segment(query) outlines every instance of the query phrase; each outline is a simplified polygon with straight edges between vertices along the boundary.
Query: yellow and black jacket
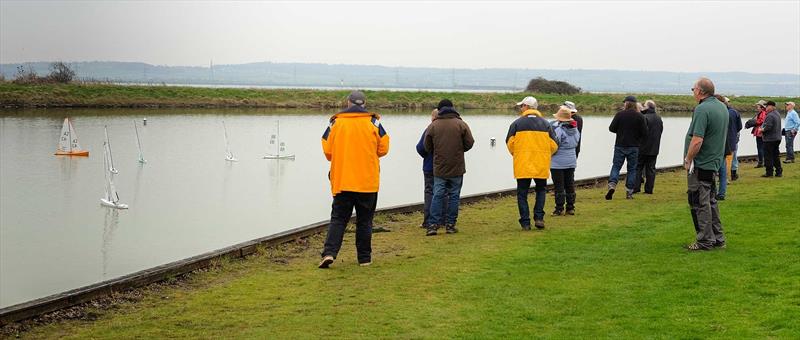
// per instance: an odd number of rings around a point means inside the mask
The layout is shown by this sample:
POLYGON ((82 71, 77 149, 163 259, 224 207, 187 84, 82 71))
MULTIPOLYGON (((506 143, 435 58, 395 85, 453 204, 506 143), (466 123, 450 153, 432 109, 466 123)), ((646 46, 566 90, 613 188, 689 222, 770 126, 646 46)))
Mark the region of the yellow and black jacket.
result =
POLYGON ((342 191, 369 193, 378 192, 380 179, 380 169, 379 158, 387 154, 389 149, 389 137, 379 121, 380 117, 377 113, 371 113, 359 106, 352 106, 346 110, 336 114, 331 117, 329 126, 325 131, 322 137, 322 148, 327 159, 331 162, 329 176, 333 197, 342 191))
POLYGON ((521 116, 510 125, 506 140, 507 147, 513 158, 514 172, 515 178, 532 178, 545 179, 549 177, 551 157, 558 149, 555 139, 555 135, 550 124, 542 117, 540 112, 532 108, 521 113, 521 116))

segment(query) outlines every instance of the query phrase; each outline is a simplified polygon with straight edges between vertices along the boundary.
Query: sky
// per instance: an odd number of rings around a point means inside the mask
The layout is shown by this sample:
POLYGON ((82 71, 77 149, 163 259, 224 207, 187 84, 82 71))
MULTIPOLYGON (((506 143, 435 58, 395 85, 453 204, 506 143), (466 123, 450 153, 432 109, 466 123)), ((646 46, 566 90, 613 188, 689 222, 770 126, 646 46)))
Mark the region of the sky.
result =
POLYGON ((800 75, 800 0, 788 1, 492 1, 291 1, 22 1, 0 0, 0 63, 36 61, 129 61, 163 65, 201 66, 210 64, 236 64, 261 61, 457 68, 608 69, 647 71, 788 73, 800 75))

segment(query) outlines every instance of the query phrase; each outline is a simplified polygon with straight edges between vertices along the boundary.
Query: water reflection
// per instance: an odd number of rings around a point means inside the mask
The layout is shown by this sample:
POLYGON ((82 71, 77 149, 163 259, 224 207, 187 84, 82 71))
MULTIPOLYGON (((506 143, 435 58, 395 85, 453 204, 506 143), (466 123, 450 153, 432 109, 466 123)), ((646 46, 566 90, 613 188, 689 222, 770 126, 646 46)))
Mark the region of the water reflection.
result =
POLYGON ((111 246, 115 232, 119 223, 119 212, 117 209, 109 208, 104 208, 105 212, 104 224, 101 249, 102 259, 102 279, 108 279, 108 269, 111 258, 111 246))

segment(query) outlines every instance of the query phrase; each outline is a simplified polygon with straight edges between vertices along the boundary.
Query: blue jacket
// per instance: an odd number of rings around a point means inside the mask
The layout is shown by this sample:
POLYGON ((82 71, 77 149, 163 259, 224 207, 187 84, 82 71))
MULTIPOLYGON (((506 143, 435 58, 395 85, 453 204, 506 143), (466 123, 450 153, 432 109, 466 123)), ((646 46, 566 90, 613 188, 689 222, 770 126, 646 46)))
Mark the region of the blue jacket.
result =
POLYGON ((556 137, 555 140, 558 145, 558 151, 552 156, 550 168, 553 169, 563 169, 576 168, 577 162, 576 149, 580 140, 580 133, 576 127, 572 125, 572 122, 565 122, 553 121, 551 124, 556 137))
POLYGON ((784 125, 784 129, 788 131, 789 130, 800 130, 800 117, 798 117, 798 113, 794 110, 791 110, 787 113, 784 125))
POLYGON ((739 131, 743 128, 740 114, 734 108, 728 107, 729 117, 729 127, 727 137, 727 142, 730 148, 730 152, 736 152, 738 148, 739 136, 739 131))
POLYGON ((423 158, 423 165, 422 169, 424 173, 433 173, 433 152, 429 153, 425 150, 424 145, 424 139, 427 132, 427 128, 422 134, 421 138, 416 146, 417 153, 423 158))

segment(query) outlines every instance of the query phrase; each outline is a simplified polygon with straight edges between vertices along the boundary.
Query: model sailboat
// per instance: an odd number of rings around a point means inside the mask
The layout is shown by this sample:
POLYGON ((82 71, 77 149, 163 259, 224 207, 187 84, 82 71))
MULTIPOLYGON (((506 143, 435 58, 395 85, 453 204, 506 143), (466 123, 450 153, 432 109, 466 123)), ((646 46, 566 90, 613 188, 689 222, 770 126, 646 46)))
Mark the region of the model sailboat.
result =
POLYGON ((114 174, 118 174, 118 170, 114 167, 113 158, 111 152, 110 140, 108 136, 107 130, 107 126, 104 126, 105 140, 105 144, 108 149, 109 166, 109 170, 114 174))
POLYGON ((224 135, 224 139, 226 148, 226 155, 225 160, 228 161, 233 162, 237 162, 238 160, 236 159, 231 151, 229 143, 228 134, 226 126, 224 121, 222 121, 224 135))
POLYGON ((262 158, 264 159, 295 159, 295 155, 286 153, 286 146, 284 142, 280 138, 280 126, 278 121, 276 134, 272 134, 269 141, 269 148, 267 155, 262 158), (274 154, 269 152, 274 151, 274 154))
POLYGON ((141 143, 139 134, 138 133, 138 128, 135 120, 133 120, 133 124, 134 126, 138 149, 139 155, 138 162, 143 164, 147 162, 146 161, 143 156, 143 151, 141 143))
POLYGON ((76 156, 89 156, 89 151, 81 149, 76 132, 69 118, 65 118, 62 127, 58 148, 55 155, 76 156))
POLYGON ((119 196, 117 192, 113 181, 116 173, 112 171, 111 158, 111 150, 108 141, 104 141, 104 163, 103 161, 104 168, 103 170, 106 183, 105 192, 105 196, 100 199, 101 205, 117 209, 127 209, 129 205, 120 203, 119 196))

